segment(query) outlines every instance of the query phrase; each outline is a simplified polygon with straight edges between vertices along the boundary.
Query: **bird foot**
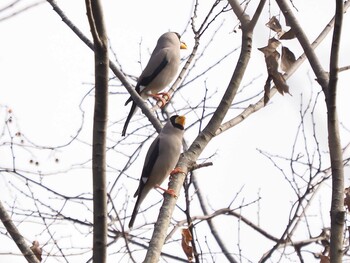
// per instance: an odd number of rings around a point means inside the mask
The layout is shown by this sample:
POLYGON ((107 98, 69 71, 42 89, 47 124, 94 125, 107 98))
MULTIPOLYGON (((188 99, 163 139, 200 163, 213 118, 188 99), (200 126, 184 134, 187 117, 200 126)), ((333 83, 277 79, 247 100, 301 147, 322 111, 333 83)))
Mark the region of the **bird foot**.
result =
POLYGON ((162 93, 158 93, 158 95, 162 95, 162 97, 167 103, 169 101, 171 97, 170 94, 171 93, 165 92, 160 92, 162 93))
POLYGON ((175 169, 171 171, 170 175, 172 176, 178 173, 182 173, 186 175, 186 174, 180 167, 176 167, 175 169))
POLYGON ((156 186, 155 184, 155 188, 157 188, 172 196, 175 198, 177 198, 177 196, 175 192, 175 190, 171 189, 167 189, 163 188, 157 184, 156 186))
POLYGON ((160 93, 154 94, 150 94, 150 96, 154 98, 156 101, 157 99, 157 104, 160 100, 161 104, 160 108, 163 108, 167 103, 170 99, 170 94, 167 92, 162 92, 160 93))

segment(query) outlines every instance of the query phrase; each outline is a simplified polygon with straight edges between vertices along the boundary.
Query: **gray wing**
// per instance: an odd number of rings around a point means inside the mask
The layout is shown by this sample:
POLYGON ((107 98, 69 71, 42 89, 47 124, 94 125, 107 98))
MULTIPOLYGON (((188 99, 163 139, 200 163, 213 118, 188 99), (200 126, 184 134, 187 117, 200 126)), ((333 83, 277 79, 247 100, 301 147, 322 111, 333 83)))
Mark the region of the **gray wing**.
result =
POLYGON ((159 47, 156 47, 153 52, 149 60, 147 65, 143 71, 140 77, 136 86, 136 89, 139 94, 142 91, 140 90, 142 86, 147 86, 164 71, 169 62, 168 56, 169 50, 169 48, 163 48, 159 49, 159 47))
POLYGON ((147 153, 140 180, 139 186, 137 190, 134 195, 135 198, 137 195, 137 200, 134 207, 131 218, 129 222, 129 226, 130 230, 132 228, 139 210, 141 204, 144 199, 150 190, 151 188, 145 186, 149 178, 149 176, 151 172, 158 157, 159 149, 159 137, 157 137, 153 142, 150 147, 148 152, 147 153))
POLYGON ((149 176, 157 160, 159 152, 159 144, 160 140, 158 136, 152 143, 146 156, 141 176, 139 186, 137 190, 134 195, 134 197, 135 197, 141 193, 145 185, 149 178, 149 176))

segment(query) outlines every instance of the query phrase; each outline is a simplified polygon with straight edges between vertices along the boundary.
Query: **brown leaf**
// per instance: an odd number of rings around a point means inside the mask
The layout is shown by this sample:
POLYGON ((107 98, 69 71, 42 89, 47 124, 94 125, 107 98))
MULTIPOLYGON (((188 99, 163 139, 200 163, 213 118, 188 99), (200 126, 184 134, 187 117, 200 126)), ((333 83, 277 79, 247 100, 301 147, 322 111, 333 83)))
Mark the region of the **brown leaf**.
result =
POLYGON ((34 254, 41 263, 42 259, 42 250, 39 246, 39 242, 36 240, 32 242, 32 246, 30 248, 33 252, 34 254))
POLYGON ((285 80, 283 76, 280 72, 278 72, 271 76, 278 91, 281 95, 284 95, 284 93, 288 93, 289 95, 289 86, 287 85, 285 80))
POLYGON ((279 63, 278 62, 280 55, 277 51, 272 52, 268 57, 265 57, 265 61, 267 66, 267 70, 269 75, 269 78, 273 80, 275 85, 277 89, 280 94, 284 95, 284 93, 289 93, 289 86, 287 85, 285 80, 282 74, 278 70, 279 63))
POLYGON ((283 71, 287 71, 292 65, 295 61, 296 61, 295 56, 287 47, 282 46, 282 51, 281 64, 281 68, 283 71))
POLYGON ((182 246, 183 250, 185 253, 190 263, 193 259, 193 249, 191 245, 190 245, 192 240, 192 236, 189 230, 190 229, 182 229, 182 246))
POLYGON ((279 46, 280 42, 280 41, 274 38, 270 38, 272 39, 269 39, 268 44, 267 46, 260 48, 257 49, 264 53, 265 57, 271 56, 270 55, 274 52, 275 52, 277 47, 279 46))
POLYGON ((347 208, 349 212, 350 210, 350 187, 345 188, 345 192, 344 190, 345 196, 344 200, 344 204, 347 208))
POLYGON ((268 46, 261 48, 258 49, 263 52, 265 57, 265 61, 268 73, 268 78, 265 84, 264 89, 265 93, 264 94, 264 104, 266 105, 270 98, 270 81, 273 80, 276 87, 279 92, 283 95, 285 94, 283 93, 289 93, 289 86, 287 85, 282 73, 278 72, 280 54, 279 53, 276 49, 280 43, 279 41, 274 38, 270 38, 269 41, 268 46))
POLYGON ((278 72, 278 68, 279 64, 278 61, 280 56, 279 52, 275 50, 275 51, 270 54, 270 55, 265 57, 266 67, 267 65, 267 70, 269 74, 275 74, 273 73, 278 72))
POLYGON ((269 102, 270 98, 270 90, 271 86, 270 81, 271 83, 271 78, 269 74, 265 84, 264 89, 264 105, 265 107, 268 102, 269 102))
POLYGON ((273 16, 269 21, 269 22, 265 24, 267 27, 276 32, 279 33, 283 30, 282 29, 281 25, 275 16, 273 16))
POLYGON ((295 32, 291 29, 289 31, 285 32, 282 34, 281 35, 279 39, 282 40, 288 40, 296 38, 295 32))
POLYGON ((320 255, 320 263, 330 263, 330 261, 329 257, 324 255, 320 255))
POLYGON ((290 26, 289 20, 285 19, 285 22, 286 26, 290 26))

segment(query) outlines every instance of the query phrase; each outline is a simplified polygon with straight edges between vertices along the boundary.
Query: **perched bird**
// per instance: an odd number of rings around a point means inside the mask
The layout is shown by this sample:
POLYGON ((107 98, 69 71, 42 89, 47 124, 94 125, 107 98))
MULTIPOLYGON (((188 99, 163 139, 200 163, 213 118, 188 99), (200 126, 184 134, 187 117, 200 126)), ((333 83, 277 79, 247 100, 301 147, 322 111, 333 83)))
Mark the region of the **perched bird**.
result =
MULTIPOLYGON (((137 93, 144 99, 151 97, 162 101, 163 105, 167 102, 159 95, 163 95, 166 93, 158 93, 168 86, 175 77, 177 73, 180 62, 180 49, 185 49, 187 48, 186 44, 180 41, 180 35, 175 32, 167 32, 160 36, 156 46, 152 53, 148 63, 139 78, 135 88, 137 93)), ((136 113, 137 106, 131 97, 126 101, 125 105, 132 101, 132 105, 124 125, 122 133, 122 136, 125 136, 128 125, 133 115, 136 113)))
MULTIPOLYGON (((132 228, 139 209, 142 202, 152 188, 159 188, 167 192, 169 191, 160 187, 160 186, 174 168, 179 158, 181 152, 185 121, 185 116, 174 115, 166 123, 157 137, 152 143, 146 155, 138 189, 133 196, 138 198, 137 199, 129 224, 129 228, 132 228)), ((171 190, 169 192, 171 195, 171 190)))

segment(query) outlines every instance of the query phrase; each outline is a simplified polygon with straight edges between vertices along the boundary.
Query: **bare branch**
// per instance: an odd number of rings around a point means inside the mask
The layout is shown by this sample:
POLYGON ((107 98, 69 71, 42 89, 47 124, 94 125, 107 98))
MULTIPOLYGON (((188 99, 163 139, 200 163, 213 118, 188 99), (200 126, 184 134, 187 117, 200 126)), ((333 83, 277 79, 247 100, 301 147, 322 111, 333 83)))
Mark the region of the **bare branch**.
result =
POLYGON ((303 48, 305 53, 316 76, 319 83, 326 94, 326 90, 328 86, 328 75, 323 69, 314 51, 314 49, 310 43, 302 27, 298 22, 292 11, 288 5, 286 0, 276 0, 276 1, 280 8, 288 23, 296 34, 297 39, 298 38, 299 42, 303 48))
POLYGON ((332 186, 331 219, 330 259, 332 263, 339 263, 343 262, 343 234, 345 221, 344 198, 344 171, 338 118, 336 97, 337 97, 338 65, 341 33, 343 20, 343 0, 336 0, 335 23, 331 51, 328 89, 324 90, 326 98, 328 123, 328 142, 329 146, 332 172, 332 186))
MULTIPOLYGON (((264 98, 262 98, 254 104, 252 104, 234 118, 222 124, 216 133, 216 136, 225 131, 235 126, 243 121, 247 118, 252 114, 258 111, 264 107, 264 98)), ((320 43, 324 40, 327 35, 332 29, 334 25, 335 17, 333 17, 330 21, 324 28, 313 42, 311 45, 312 49, 316 49, 320 43)), ((307 57, 305 53, 300 56, 288 71, 283 75, 286 80, 300 67, 307 57)), ((274 86, 270 91, 270 97, 274 96, 277 92, 277 90, 274 86)), ((344 13, 348 9, 350 5, 350 1, 347 1, 344 6, 344 13)))
MULTIPOLYGON (((133 99, 141 109, 142 111, 147 117, 158 132, 160 131, 162 127, 160 122, 144 102, 144 101, 138 94, 133 87, 129 82, 126 77, 110 59, 109 62, 109 66, 110 68, 130 94, 133 99)), ((54 0, 47 0, 53 8, 56 13, 61 17, 63 22, 87 45, 90 49, 94 50, 93 43, 73 24, 59 7, 54 0)))
POLYGON ((86 0, 87 15, 94 41, 95 65, 95 100, 94 111, 93 134, 93 165, 93 212, 94 217, 93 240, 93 261, 102 263, 107 261, 107 200, 106 177, 106 142, 108 111, 108 76, 109 70, 108 47, 108 39, 104 23, 102 7, 99 0, 86 0))
MULTIPOLYGON (((215 135, 216 131, 220 125, 230 106, 235 96, 243 76, 249 60, 252 44, 252 27, 248 27, 248 17, 245 13, 242 16, 242 12, 237 1, 230 1, 233 10, 242 23, 242 47, 240 57, 225 94, 213 116, 207 125, 192 144, 189 149, 180 158, 177 167, 180 167, 186 174, 179 173, 170 183, 169 187, 174 190, 177 195, 179 195, 180 190, 191 163, 193 163, 198 157, 205 147, 215 135)), ((166 232, 169 225, 171 216, 173 212, 176 202, 175 198, 169 197, 165 197, 153 234, 150 244, 150 248, 148 251, 144 262, 157 262, 159 258, 159 253, 164 243, 166 232)))
POLYGON ((39 263, 39 261, 36 257, 33 252, 28 245, 21 234, 20 233, 17 228, 13 223, 11 219, 1 201, 0 202, 0 218, 2 222, 11 236, 13 240, 29 263, 39 263))

